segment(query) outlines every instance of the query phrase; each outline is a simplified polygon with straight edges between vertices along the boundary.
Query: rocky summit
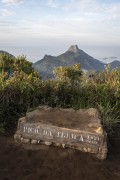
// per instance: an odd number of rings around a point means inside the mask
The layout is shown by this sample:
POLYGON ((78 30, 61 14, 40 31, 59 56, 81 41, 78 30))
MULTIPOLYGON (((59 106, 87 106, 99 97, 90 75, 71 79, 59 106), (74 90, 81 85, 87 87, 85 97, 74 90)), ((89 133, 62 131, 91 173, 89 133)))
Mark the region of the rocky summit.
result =
POLYGON ((77 45, 74 45, 70 46, 71 47, 67 50, 74 53, 80 52, 79 51, 79 49, 77 45))

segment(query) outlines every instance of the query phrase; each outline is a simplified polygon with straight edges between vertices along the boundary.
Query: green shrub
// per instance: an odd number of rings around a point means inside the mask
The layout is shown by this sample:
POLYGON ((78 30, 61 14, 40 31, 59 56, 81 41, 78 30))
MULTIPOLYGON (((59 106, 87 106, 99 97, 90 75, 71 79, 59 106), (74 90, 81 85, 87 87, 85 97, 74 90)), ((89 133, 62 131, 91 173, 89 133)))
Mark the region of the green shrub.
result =
POLYGON ((84 104, 85 107, 94 107, 98 108, 101 114, 102 118, 102 122, 108 133, 112 133, 114 127, 119 126, 120 122, 120 69, 115 69, 111 71, 110 70, 109 66, 107 66, 104 71, 96 74, 93 78, 85 79, 83 81, 83 87, 84 90, 81 98, 81 94, 80 96, 80 100, 82 98, 82 102, 86 102, 84 104))
POLYGON ((2 62, 0 76, 0 128, 1 126, 0 131, 3 131, 7 126, 7 128, 16 123, 17 119, 25 113, 30 106, 32 106, 36 105, 37 100, 35 96, 34 97, 34 92, 36 92, 36 90, 41 81, 40 79, 41 79, 38 73, 34 71, 33 67, 32 69, 32 64, 27 61, 26 60, 23 56, 15 59, 14 57, 14 61, 11 56, 11 58, 5 55, 1 55, 0 58, 0 62, 2 62), (11 76, 8 72, 12 72, 11 76), (18 67, 16 63, 20 65, 18 67), (21 63, 22 65, 19 64, 21 63), (9 68, 4 68, 7 67, 9 68))

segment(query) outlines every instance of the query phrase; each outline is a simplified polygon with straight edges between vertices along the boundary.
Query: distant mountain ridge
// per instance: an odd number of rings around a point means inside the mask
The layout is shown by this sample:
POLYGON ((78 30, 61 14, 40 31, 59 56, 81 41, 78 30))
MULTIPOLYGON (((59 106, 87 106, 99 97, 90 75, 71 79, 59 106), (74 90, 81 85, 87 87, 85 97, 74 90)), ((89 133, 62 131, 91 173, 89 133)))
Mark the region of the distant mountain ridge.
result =
MULTIPOLYGON (((104 69, 104 65, 106 65, 106 64, 96 59, 95 59, 83 51, 84 50, 79 49, 77 45, 72 45, 66 52, 58 56, 45 55, 43 59, 40 60, 33 64, 33 67, 39 72, 40 72, 44 79, 45 75, 47 76, 52 77, 53 77, 52 71, 57 67, 59 66, 63 66, 63 67, 67 66, 71 66, 75 64, 76 63, 80 63, 82 69, 87 70, 95 70, 100 71, 104 69)), ((118 66, 120 66, 120 62, 118 61, 119 62, 114 61, 116 62, 111 63, 111 69, 114 68, 118 66)))
MULTIPOLYGON (((86 70, 84 71, 91 70, 95 70, 100 71, 104 69, 104 65, 108 65, 104 63, 96 59, 95 59, 86 53, 82 50, 79 49, 77 45, 72 45, 66 52, 58 56, 45 55, 42 59, 33 64, 33 67, 42 75, 43 79, 47 79, 45 78, 48 77, 52 78, 53 77, 53 73, 54 68, 61 66, 65 67, 66 66, 71 66, 77 63, 80 63, 82 70, 86 70)), ((111 70, 117 67, 120 67, 120 61, 116 60, 112 61, 114 62, 109 63, 111 66, 111 70)), ((0 54, 6 54, 11 57, 15 57, 15 56, 5 51, 1 50, 0 49, 0 54)))
POLYGON ((6 55, 11 57, 15 57, 15 56, 5 51, 1 50, 0 49, 0 54, 6 54, 6 55))
POLYGON ((117 67, 120 67, 120 61, 116 60, 115 60, 110 63, 108 64, 110 64, 110 68, 111 70, 117 67))

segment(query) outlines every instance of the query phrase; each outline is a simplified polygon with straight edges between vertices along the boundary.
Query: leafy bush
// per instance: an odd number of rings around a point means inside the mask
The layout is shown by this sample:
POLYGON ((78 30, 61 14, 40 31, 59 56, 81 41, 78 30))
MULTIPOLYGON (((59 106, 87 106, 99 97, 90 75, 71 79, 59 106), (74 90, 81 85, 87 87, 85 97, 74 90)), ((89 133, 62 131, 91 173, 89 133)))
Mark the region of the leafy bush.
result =
MULTIPOLYGON (((96 74, 93 78, 85 79, 83 81, 83 90, 84 88, 82 99, 85 103, 84 106, 87 107, 95 107, 99 109, 102 116, 102 122, 105 127, 106 128, 108 133, 112 133, 113 129, 120 124, 120 82, 120 69, 115 69, 111 71, 109 66, 106 66, 104 71, 96 74)), ((79 98, 81 99, 81 95, 79 98)))
POLYGON ((30 106, 35 106, 37 101, 35 96, 33 96, 37 88, 41 81, 40 78, 39 74, 33 70, 32 65, 32 64, 27 61, 26 60, 22 55, 21 59, 19 56, 19 61, 18 60, 17 58, 12 59, 12 57, 9 57, 9 58, 5 55, 1 56, 1 57, 0 61, 2 65, 1 67, 0 78, 0 128, 1 126, 0 131, 4 131, 4 128, 7 127, 7 128, 14 124, 19 117, 24 113, 25 113, 30 106), (17 66, 19 63, 18 62, 22 62, 22 66, 21 65, 17 66), (12 75, 8 75, 11 70, 12 71, 12 75), (27 69, 25 68, 21 69, 25 66, 27 69), (8 65, 3 65, 6 64, 7 59, 7 64, 8 65), (6 60, 5 58, 6 56, 7 58, 6 60))

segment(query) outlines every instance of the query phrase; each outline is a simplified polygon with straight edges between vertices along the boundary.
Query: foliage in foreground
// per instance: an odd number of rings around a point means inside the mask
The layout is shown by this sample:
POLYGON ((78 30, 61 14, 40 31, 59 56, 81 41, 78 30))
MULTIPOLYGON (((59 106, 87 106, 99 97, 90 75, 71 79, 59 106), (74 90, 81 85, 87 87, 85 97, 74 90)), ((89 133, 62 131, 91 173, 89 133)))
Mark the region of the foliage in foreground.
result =
POLYGON ((55 76, 55 79, 48 80, 43 82, 37 72, 36 73, 32 67, 32 64, 28 62, 24 56, 19 57, 13 59, 4 55, 0 56, 0 57, 0 132, 4 132, 4 130, 12 127, 17 121, 19 117, 24 116, 26 112, 35 107, 39 105, 46 105, 54 107, 58 107, 67 108, 71 107, 76 109, 83 108, 97 107, 102 115, 102 122, 108 133, 110 134, 119 127, 120 121, 120 111, 119 113, 120 106, 120 69, 116 69, 112 71, 109 70, 109 67, 106 67, 104 71, 93 75, 92 78, 86 78, 82 74, 79 63, 71 67, 62 67, 56 68, 54 72, 55 76))

